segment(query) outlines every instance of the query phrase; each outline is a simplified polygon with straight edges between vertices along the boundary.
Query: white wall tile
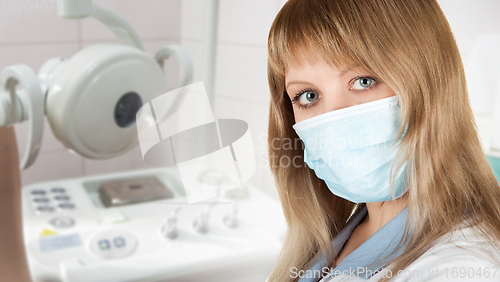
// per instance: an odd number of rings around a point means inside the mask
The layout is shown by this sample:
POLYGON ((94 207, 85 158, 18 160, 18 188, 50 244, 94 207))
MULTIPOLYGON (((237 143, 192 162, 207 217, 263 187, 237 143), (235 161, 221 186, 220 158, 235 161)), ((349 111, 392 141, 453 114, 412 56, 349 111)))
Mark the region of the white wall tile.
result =
POLYGON ((227 96, 249 101, 253 101, 267 105, 269 100, 269 90, 267 76, 267 48, 261 47, 227 44, 219 44, 218 48, 217 57, 215 92, 219 95, 227 96))
POLYGON ((183 39, 181 42, 181 46, 185 49, 190 56, 193 62, 194 71, 193 82, 203 81, 203 43, 199 40, 187 40, 183 39))
POLYGON ((460 52, 465 55, 469 55, 476 37, 480 33, 500 33, 500 1, 496 0, 476 0, 472 1, 468 0, 438 0, 439 3, 448 20, 456 38, 460 52))
MULTIPOLYGON (((165 38, 179 38, 180 34, 180 30, 179 26, 180 20, 180 0, 170 0, 166 1, 158 0, 144 0, 140 1, 130 0, 94 0, 95 3, 112 10, 124 18, 136 31, 142 40, 165 38)), ((82 40, 87 41, 105 40, 116 39, 113 34, 105 25, 93 18, 81 19, 82 24, 81 31, 82 40)))
MULTIPOLYGON (((221 0, 219 6, 218 35, 218 41, 236 43, 266 46, 269 29, 274 18, 278 10, 278 5, 275 1, 263 0, 242 1, 226 0, 221 0)), ((206 1, 202 0, 182 0, 181 36, 186 39, 203 39, 204 34, 205 8, 206 1)))
POLYGON ((63 151, 59 152, 45 153, 40 154, 34 165, 27 170, 21 172, 22 182, 23 185, 44 181, 48 181, 60 179, 79 177, 83 176, 83 162, 82 158, 67 151, 63 151))
MULTIPOLYGON (((268 98, 267 71, 267 33, 271 23, 263 23, 259 20, 257 25, 250 22, 258 20, 263 14, 272 20, 276 11, 276 3, 267 1, 221 1, 220 7, 219 36, 219 43, 217 48, 215 92, 218 94, 267 104, 268 98), (263 35, 264 40, 255 38, 263 35), (241 37, 237 34, 246 34, 241 37), (261 47, 255 45, 260 43, 261 47)), ((204 16, 201 8, 205 1, 199 0, 183 0, 182 39, 182 46, 186 47, 194 59, 195 65, 195 81, 203 80, 203 21, 199 18, 204 16)))
POLYGON ((39 69, 45 61, 54 57, 63 57, 68 58, 75 54, 78 50, 78 44, 75 42, 71 43, 49 43, 27 44, 18 44, 0 45, 0 71, 7 66, 17 64, 25 64, 31 67, 36 74, 38 74, 39 69))
MULTIPOLYGON (((75 20, 69 20, 61 18, 57 15, 57 8, 54 0, 50 1, 46 1, 47 5, 47 11, 36 10, 32 9, 28 12, 29 4, 36 1, 0 1, 0 44, 10 43, 57 42, 61 42, 76 41, 78 34, 78 22, 75 20), (23 3, 26 5, 19 11, 16 5, 15 11, 11 11, 10 3, 23 3)), ((40 1, 37 2, 40 6, 40 1)))
POLYGON ((286 0, 276 0, 277 4, 278 10, 279 11, 283 5, 288 1, 286 0))
POLYGON ((206 0, 182 0, 181 5, 181 37, 184 39, 195 39, 202 40, 204 31, 205 9, 206 0))
POLYGON ((261 45, 266 47, 269 30, 277 12, 275 1, 263 0, 242 1, 226 0, 220 0, 219 37, 219 41, 261 45))

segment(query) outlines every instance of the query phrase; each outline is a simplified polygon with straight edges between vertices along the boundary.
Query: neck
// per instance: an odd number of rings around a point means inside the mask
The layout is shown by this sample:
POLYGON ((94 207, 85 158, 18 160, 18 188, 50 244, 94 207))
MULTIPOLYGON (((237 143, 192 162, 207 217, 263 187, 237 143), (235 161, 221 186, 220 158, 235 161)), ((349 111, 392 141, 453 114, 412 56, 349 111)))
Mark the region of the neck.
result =
POLYGON ((405 208, 408 204, 408 200, 407 195, 403 195, 403 196, 397 199, 389 201, 380 202, 376 202, 366 203, 368 213, 364 221, 365 226, 367 231, 372 235, 376 232, 392 219, 405 208))

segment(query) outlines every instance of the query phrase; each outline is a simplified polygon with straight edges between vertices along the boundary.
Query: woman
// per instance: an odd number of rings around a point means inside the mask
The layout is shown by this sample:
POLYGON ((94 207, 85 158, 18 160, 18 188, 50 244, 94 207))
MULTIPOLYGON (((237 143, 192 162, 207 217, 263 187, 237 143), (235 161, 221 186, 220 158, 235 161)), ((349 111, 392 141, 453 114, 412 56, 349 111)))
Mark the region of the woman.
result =
POLYGON ((463 67, 458 49, 446 18, 435 0, 289 0, 277 15, 270 29, 268 51, 268 74, 271 96, 268 143, 271 168, 288 224, 288 231, 281 254, 268 281, 338 281, 359 278, 386 281, 390 280, 421 281, 500 279, 500 217, 500 188, 492 172, 481 147, 469 102, 463 67))

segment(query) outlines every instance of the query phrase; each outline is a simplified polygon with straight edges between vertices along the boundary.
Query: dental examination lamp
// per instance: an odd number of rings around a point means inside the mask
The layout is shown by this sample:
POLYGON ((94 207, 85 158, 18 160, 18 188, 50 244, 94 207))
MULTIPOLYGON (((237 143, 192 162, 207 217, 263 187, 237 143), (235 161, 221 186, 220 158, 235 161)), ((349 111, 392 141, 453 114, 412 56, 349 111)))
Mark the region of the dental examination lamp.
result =
POLYGON ((190 83, 193 75, 193 67, 190 58, 180 46, 171 45, 160 48, 153 57, 145 52, 142 43, 134 29, 117 14, 88 0, 58 0, 58 15, 65 18, 76 19, 90 16, 104 23, 116 36, 122 44, 95 44, 83 49, 69 59, 59 58, 51 58, 43 64, 37 76, 30 67, 23 65, 15 65, 7 67, 0 73, 0 126, 8 126, 25 121, 29 121, 29 132, 27 146, 20 165, 23 170, 29 168, 35 161, 41 146, 45 114, 56 138, 70 150, 86 158, 93 159, 109 159, 125 153, 138 144, 137 130, 135 124, 137 111, 146 103, 167 91, 163 69, 163 62, 172 55, 180 62, 180 87, 190 83), (16 89, 19 85, 24 89, 16 89))

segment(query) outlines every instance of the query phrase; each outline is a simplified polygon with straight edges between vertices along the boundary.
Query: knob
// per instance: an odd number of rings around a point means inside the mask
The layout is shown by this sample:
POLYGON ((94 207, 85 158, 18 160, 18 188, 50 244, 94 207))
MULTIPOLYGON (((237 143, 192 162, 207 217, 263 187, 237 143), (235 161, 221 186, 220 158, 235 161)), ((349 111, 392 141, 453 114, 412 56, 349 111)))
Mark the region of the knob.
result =
POLYGON ((199 217, 194 220, 193 225, 194 229, 198 232, 203 234, 208 232, 209 228, 208 227, 208 221, 210 209, 212 208, 213 204, 213 203, 209 205, 205 211, 201 213, 199 217))
POLYGON ((227 227, 232 228, 236 228, 238 225, 238 221, 236 216, 237 214, 237 203, 238 205, 237 201, 234 205, 231 213, 227 214, 223 217, 223 222, 227 227))
POLYGON ((162 235, 169 239, 175 239, 178 235, 178 231, 176 225, 177 219, 176 221, 177 214, 181 207, 177 207, 168 218, 165 219, 163 224, 161 230, 162 235))
POLYGON ((239 199, 243 199, 248 197, 249 191, 248 193, 248 188, 246 184, 243 184, 240 186, 225 192, 224 195, 224 197, 231 199, 235 199, 235 200, 239 199))

